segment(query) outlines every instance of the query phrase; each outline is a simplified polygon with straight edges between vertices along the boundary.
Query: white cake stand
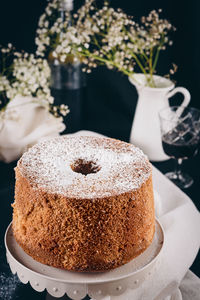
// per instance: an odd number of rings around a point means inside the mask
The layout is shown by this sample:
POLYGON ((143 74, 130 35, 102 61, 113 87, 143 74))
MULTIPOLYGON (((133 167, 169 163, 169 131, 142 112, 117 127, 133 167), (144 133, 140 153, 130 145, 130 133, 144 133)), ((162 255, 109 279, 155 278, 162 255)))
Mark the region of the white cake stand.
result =
POLYGON ((127 289, 136 289, 154 270, 162 249, 163 249, 164 237, 164 233, 160 223, 156 220, 156 231, 152 244, 140 255, 127 264, 114 270, 100 273, 83 273, 71 272, 59 269, 42 264, 34 260, 23 251, 21 247, 17 243, 12 232, 12 224, 8 226, 5 236, 5 241, 7 260, 13 274, 17 274, 21 282, 25 284, 29 282, 34 290, 40 292, 46 289, 49 295, 47 299, 53 299, 51 296, 58 298, 66 294, 73 300, 78 300, 82 299, 87 295, 96 300, 105 299, 110 299, 111 296, 125 295, 127 289))

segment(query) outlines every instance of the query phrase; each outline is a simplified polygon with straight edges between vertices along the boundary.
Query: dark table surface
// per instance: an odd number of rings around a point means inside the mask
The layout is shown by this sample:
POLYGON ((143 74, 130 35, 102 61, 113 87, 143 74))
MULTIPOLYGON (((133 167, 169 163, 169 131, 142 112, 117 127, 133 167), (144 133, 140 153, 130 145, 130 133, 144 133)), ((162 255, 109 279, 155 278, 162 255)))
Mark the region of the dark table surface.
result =
MULTIPOLYGON (((131 86, 126 78, 120 77, 114 73, 108 74, 104 71, 103 75, 97 69, 96 74, 96 80, 93 76, 88 79, 88 84, 89 90, 85 104, 85 118, 84 129, 92 130, 106 135, 112 137, 128 141, 137 97, 135 90, 131 86)), ((16 276, 12 275, 6 262, 4 244, 3 240, 6 228, 12 219, 12 210, 11 205, 14 199, 14 185, 15 181, 14 174, 14 169, 16 162, 8 164, 0 162, 0 221, 1 219, 0 233, 0 300, 13 300, 17 299, 24 300, 44 300, 46 296, 46 292, 39 293, 34 291, 29 284, 25 285, 19 282, 16 276)), ((200 211, 200 199, 199 195, 200 177, 200 154, 183 163, 183 169, 194 177, 194 182, 193 186, 184 191, 192 200, 200 211)), ((173 162, 170 160, 162 163, 152 163, 163 173, 173 169, 173 162)), ((200 253, 190 268, 196 275, 200 277, 200 253)))

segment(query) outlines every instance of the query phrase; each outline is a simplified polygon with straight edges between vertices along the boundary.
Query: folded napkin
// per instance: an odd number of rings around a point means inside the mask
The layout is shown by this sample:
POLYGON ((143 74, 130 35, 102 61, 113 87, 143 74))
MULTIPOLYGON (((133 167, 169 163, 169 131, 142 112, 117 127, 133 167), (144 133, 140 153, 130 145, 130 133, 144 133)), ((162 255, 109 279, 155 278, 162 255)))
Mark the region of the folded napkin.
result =
POLYGON ((53 136, 57 135, 65 129, 65 126, 60 119, 56 118, 51 114, 49 113, 48 109, 42 106, 33 99, 35 98, 18 96, 8 103, 5 111, 0 113, 0 159, 8 163, 19 158, 24 151, 29 147, 33 145, 38 142, 41 138, 46 137, 53 136))
MULTIPOLYGON (((111 296, 105 297, 105 300, 157 300, 200 300, 200 279, 193 274, 192 272, 188 271, 194 260, 199 250, 200 244, 200 215, 190 198, 154 167, 153 168, 153 180, 155 195, 155 203, 156 215, 161 224, 164 229, 165 237, 165 241, 163 250, 157 263, 152 271, 150 276, 136 289, 132 290, 127 290, 125 294, 117 297, 111 296)), ((96 133, 84 131, 76 133, 79 135, 97 135, 96 133)))

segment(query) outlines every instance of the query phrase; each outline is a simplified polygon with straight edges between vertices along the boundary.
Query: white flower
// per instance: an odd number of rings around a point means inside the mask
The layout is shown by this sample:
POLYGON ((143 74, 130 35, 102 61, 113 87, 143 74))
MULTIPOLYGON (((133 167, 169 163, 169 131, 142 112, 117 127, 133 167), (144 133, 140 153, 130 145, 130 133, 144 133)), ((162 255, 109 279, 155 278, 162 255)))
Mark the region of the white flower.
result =
POLYGON ((85 71, 89 72, 98 65, 105 64, 110 68, 116 68, 127 75, 131 75, 134 71, 135 65, 137 65, 140 71, 152 74, 155 72, 155 65, 153 61, 156 57, 156 53, 165 49, 165 46, 172 43, 168 37, 168 32, 173 29, 172 25, 165 19, 161 19, 159 15, 160 11, 156 12, 155 10, 151 11, 148 16, 141 18, 141 24, 136 24, 132 17, 127 15, 120 9, 116 9, 109 7, 108 1, 104 1, 103 7, 99 10, 94 4, 95 0, 87 0, 73 16, 72 23, 69 12, 65 11, 61 18, 60 0, 54 0, 48 3, 44 13, 40 18, 37 31, 36 42, 38 55, 48 58, 50 53, 58 62, 65 63, 68 55, 70 54, 80 59, 86 64, 85 71))
POLYGON ((48 28, 49 24, 49 22, 47 21, 44 22, 44 27, 48 28))
POLYGON ((9 88, 9 84, 10 84, 7 78, 5 77, 7 76, 4 76, 0 75, 0 92, 1 92, 9 88))
MULTIPOLYGON (((13 99, 18 95, 32 97, 41 105, 49 109, 49 111, 53 113, 53 108, 54 99, 51 95, 51 92, 49 86, 50 73, 50 69, 48 63, 45 59, 40 58, 36 58, 33 54, 23 53, 19 53, 13 52, 11 44, 8 48, 3 48, 3 52, 1 51, 4 56, 5 62, 8 56, 9 58, 11 52, 14 56, 12 60, 9 59, 10 66, 8 66, 8 69, 4 68, 3 71, 5 75, 0 75, 0 94, 4 96, 5 103, 1 101, 0 104, 5 106, 9 101, 13 99), (9 67, 10 67, 12 71, 12 77, 11 81, 9 80, 10 76, 9 67)), ((61 115, 65 115, 69 112, 68 108, 64 107, 56 107, 56 115, 54 116, 60 117, 61 115)))

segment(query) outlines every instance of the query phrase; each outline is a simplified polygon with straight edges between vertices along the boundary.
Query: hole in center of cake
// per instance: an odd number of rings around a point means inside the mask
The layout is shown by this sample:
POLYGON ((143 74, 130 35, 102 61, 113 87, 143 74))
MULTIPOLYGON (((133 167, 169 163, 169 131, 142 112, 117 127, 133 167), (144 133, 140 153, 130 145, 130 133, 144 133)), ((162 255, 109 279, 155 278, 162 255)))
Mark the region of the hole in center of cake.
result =
POLYGON ((91 161, 87 161, 82 159, 77 159, 71 166, 71 168, 74 172, 84 174, 82 175, 86 175, 85 176, 89 174, 96 173, 101 169, 95 162, 91 161))

